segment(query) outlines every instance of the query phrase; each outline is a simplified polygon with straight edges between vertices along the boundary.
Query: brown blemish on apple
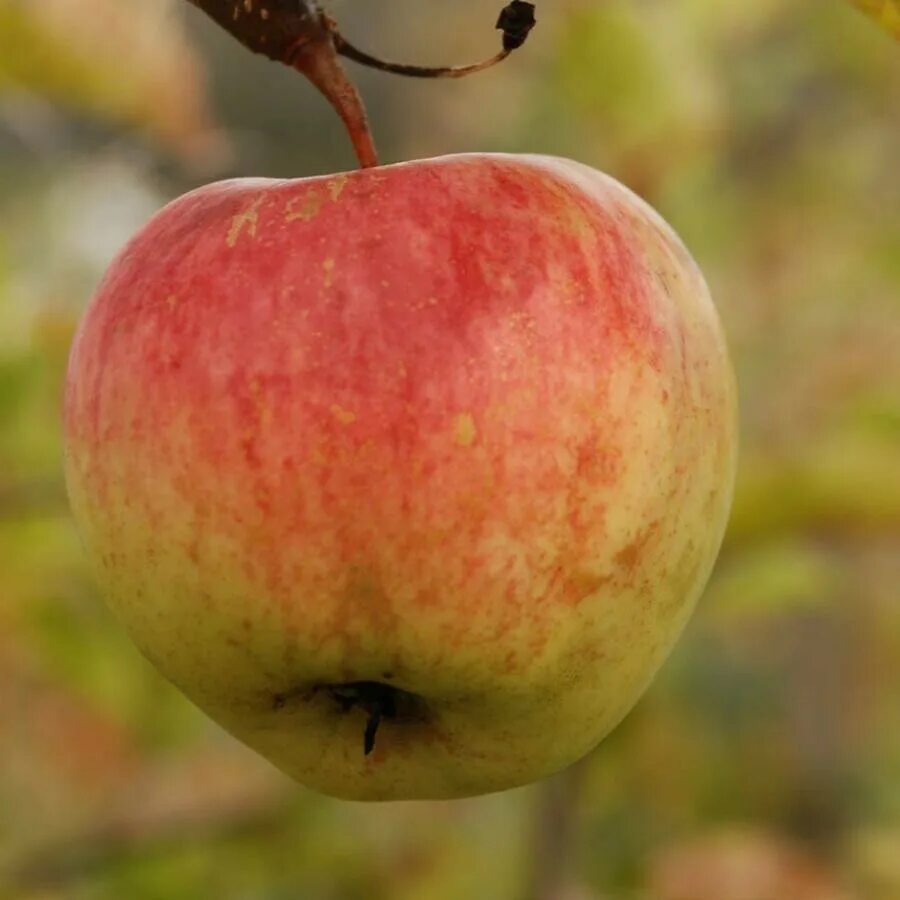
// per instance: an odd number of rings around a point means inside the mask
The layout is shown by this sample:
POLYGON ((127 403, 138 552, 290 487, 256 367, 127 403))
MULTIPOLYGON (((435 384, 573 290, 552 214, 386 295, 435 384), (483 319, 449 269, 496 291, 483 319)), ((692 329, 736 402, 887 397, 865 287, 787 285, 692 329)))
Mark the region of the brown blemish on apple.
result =
POLYGON ((576 607, 599 592, 603 588, 611 584, 614 580, 614 576, 610 574, 602 574, 594 575, 587 573, 576 573, 573 577, 565 579, 562 598, 567 605, 576 607))
POLYGON ((660 527, 660 521, 656 520, 639 533, 636 538, 616 554, 614 559, 617 564, 632 573, 645 554, 647 546, 660 527))
POLYGON ((317 216, 323 204, 323 197, 310 190, 302 197, 291 199, 287 205, 285 212, 285 222, 290 222, 298 220, 309 221, 317 216))
POLYGON ((331 287, 333 283, 333 274, 335 266, 335 261, 333 258, 329 258, 323 261, 322 266, 324 273, 324 286, 327 288, 331 287))
POLYGON ((477 435, 477 429, 473 417, 470 413, 464 413, 457 416, 454 421, 453 434, 455 443, 461 447, 470 447, 475 442, 477 435))
POLYGON ((234 216, 226 240, 227 247, 233 248, 242 234, 246 229, 252 239, 256 237, 259 218, 259 211, 265 200, 265 194, 260 194, 248 208, 234 216))
POLYGON ((343 425, 349 425, 354 423, 357 418, 356 414, 351 411, 347 410, 336 404, 334 404, 329 408, 332 414, 337 421, 343 425))
POLYGON ((330 179, 326 184, 331 199, 334 203, 339 199, 350 179, 348 174, 343 174, 330 179))

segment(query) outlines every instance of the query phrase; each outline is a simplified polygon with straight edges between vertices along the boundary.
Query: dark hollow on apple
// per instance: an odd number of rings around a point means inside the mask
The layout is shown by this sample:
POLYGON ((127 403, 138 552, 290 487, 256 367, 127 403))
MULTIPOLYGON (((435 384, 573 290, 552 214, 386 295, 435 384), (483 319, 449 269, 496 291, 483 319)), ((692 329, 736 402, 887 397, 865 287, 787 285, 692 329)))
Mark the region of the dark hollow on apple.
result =
MULTIPOLYGON (((424 701, 419 696, 382 682, 361 681, 340 684, 314 685, 312 694, 327 693, 340 710, 345 713, 357 708, 364 710, 367 716, 363 737, 363 754, 367 756, 374 750, 376 737, 383 720, 421 721, 427 717, 424 701)), ((276 695, 275 700, 276 710, 286 705, 288 699, 287 695, 276 695)))

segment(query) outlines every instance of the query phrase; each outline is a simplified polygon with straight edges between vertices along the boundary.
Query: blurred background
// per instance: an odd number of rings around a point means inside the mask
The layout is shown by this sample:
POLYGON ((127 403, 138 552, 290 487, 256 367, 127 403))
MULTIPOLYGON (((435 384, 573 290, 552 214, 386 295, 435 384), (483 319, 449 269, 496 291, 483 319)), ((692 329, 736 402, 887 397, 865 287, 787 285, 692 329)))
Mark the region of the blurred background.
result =
MULTIPOLYGON (((582 765, 542 785, 470 801, 370 806, 327 800, 289 782, 199 714, 140 658, 97 595, 67 512, 60 462, 60 391, 70 336, 104 267, 130 234, 167 200, 205 181, 239 174, 302 176, 352 168, 352 153, 336 117, 299 75, 251 55, 182 0, 0 0, 0 898, 347 900, 898 900, 900 885, 900 45, 844 0, 538 0, 539 27, 528 45, 500 68, 461 82, 415 82, 357 70, 385 162, 469 150, 537 151, 569 156, 606 170, 650 200, 680 232, 707 275, 729 335, 742 390, 743 455, 733 519, 715 575, 686 636, 635 713, 582 765)), ((335 0, 331 7, 349 39, 389 58, 435 64, 470 62, 495 52, 497 1, 335 0)), ((876 9, 900 31, 899 6, 884 1, 858 4, 876 9)))

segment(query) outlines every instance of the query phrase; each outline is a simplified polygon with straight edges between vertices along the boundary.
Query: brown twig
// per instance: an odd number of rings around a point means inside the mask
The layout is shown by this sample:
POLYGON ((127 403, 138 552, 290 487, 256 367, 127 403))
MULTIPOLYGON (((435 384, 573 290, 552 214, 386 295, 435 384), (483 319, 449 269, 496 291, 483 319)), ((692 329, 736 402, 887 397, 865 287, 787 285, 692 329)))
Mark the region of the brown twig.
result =
POLYGON ((483 71, 503 61, 516 49, 522 47, 536 24, 534 4, 520 0, 513 0, 501 12, 495 28, 503 32, 503 49, 495 55, 481 62, 468 65, 432 67, 395 63, 382 60, 355 47, 335 29, 333 33, 338 53, 358 63, 384 72, 418 78, 460 78, 483 71))
POLYGON ((335 42, 339 54, 360 64, 388 73, 417 78, 461 78, 487 69, 507 58, 511 51, 504 50, 489 59, 471 65, 459 66, 427 67, 389 62, 370 55, 352 45, 340 35, 336 33, 335 42))
POLYGON ((317 0, 187 0, 203 11, 247 48, 296 69, 310 79, 336 109, 348 130, 361 167, 371 167, 379 163, 363 101, 341 62, 340 55, 384 72, 421 78, 458 78, 484 70, 506 59, 512 51, 522 46, 536 23, 533 4, 524 0, 513 0, 502 10, 496 26, 503 34, 503 50, 485 61, 467 66, 424 67, 387 62, 355 47, 340 34, 336 22, 324 12, 317 0))
POLYGON ((315 0, 187 0, 203 11, 248 49, 296 69, 310 79, 329 101, 341 117, 349 133, 361 167, 370 167, 378 164, 377 154, 362 99, 341 63, 334 42, 334 25, 315 0))

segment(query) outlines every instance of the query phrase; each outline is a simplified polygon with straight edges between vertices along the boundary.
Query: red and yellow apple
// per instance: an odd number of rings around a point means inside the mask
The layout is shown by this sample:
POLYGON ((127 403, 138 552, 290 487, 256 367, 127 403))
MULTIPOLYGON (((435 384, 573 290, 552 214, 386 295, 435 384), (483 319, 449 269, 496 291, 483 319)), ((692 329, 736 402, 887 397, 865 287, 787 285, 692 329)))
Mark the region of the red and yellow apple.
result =
POLYGON ((209 716, 299 781, 330 795, 363 800, 455 797, 505 789, 549 775, 589 752, 632 708, 680 634, 717 557, 730 502, 736 450, 735 388, 722 331, 700 271, 670 228, 645 203, 615 181, 573 161, 476 153, 304 180, 235 180, 204 187, 167 205, 122 251, 96 292, 72 348, 65 403, 67 481, 75 518, 109 601, 147 657, 209 716))

